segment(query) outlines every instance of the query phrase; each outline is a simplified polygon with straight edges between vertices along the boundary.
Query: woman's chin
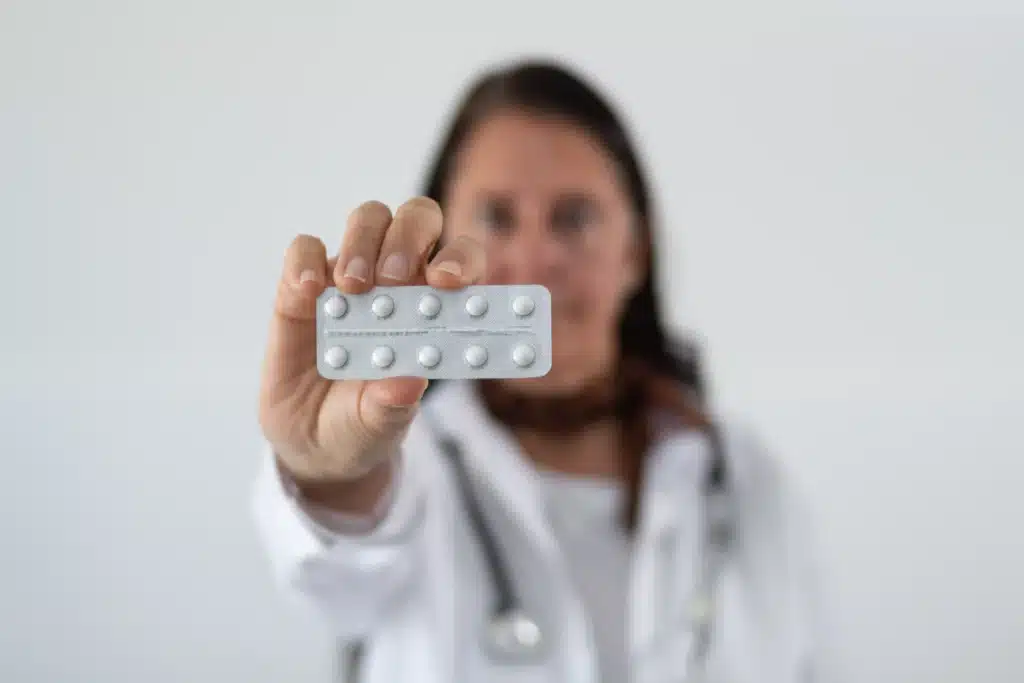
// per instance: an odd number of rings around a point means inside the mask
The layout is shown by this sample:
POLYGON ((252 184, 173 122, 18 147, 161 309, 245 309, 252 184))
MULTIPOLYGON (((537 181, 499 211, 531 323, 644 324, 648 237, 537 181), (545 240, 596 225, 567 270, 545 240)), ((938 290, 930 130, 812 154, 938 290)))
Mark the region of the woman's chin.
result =
POLYGON ((550 397, 575 395, 586 388, 594 380, 591 376, 576 369, 557 370, 558 364, 553 364, 552 370, 546 375, 542 377, 506 380, 502 382, 512 390, 523 395, 550 397))

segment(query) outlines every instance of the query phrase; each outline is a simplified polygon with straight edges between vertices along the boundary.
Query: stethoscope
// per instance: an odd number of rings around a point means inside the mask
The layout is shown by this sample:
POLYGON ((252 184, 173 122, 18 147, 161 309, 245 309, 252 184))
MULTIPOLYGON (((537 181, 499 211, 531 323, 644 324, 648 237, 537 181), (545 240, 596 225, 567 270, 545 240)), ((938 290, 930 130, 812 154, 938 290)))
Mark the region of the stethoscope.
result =
MULTIPOLYGON (((545 653, 546 639, 541 625, 525 607, 516 590, 494 534, 488 526, 459 443, 425 410, 426 421, 433 432, 438 446, 451 465, 472 529, 482 548, 486 567, 495 595, 483 635, 484 649, 492 659, 505 663, 526 663, 536 661, 545 653)), ((733 539, 733 521, 724 449, 718 432, 713 426, 706 429, 709 441, 710 459, 702 486, 703 518, 703 540, 700 554, 696 590, 690 602, 687 616, 692 634, 687 671, 696 673, 706 664, 718 611, 716 602, 718 586, 733 539)), ((358 644, 347 648, 341 654, 339 680, 348 683, 358 682, 363 648, 358 644)))

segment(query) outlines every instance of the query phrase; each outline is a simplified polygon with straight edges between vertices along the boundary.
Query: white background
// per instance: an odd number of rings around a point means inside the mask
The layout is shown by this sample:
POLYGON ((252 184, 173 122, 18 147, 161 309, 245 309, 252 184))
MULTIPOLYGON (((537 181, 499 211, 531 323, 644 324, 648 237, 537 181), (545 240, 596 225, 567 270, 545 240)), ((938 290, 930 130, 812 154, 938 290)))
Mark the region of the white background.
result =
POLYGON ((1024 294, 1024 16, 1005 7, 860 3, 858 9, 708 3, 714 12, 682 3, 631 3, 615 12, 541 3, 380 4, 373 10, 347 2, 5 2, 0 3, 0 458, 0 679, 7 681, 324 681, 330 665, 322 632, 274 593, 250 522, 248 495, 260 447, 255 415, 257 378, 268 309, 283 250, 295 232, 311 232, 337 244, 347 210, 368 197, 396 203, 415 191, 440 127, 466 78, 500 58, 536 51, 572 59, 614 94, 634 127, 658 185, 664 222, 661 258, 668 316, 705 339, 720 404, 747 417, 791 463, 815 504, 845 654, 855 681, 1017 681, 1024 678, 1024 555, 1021 551, 1024 294))

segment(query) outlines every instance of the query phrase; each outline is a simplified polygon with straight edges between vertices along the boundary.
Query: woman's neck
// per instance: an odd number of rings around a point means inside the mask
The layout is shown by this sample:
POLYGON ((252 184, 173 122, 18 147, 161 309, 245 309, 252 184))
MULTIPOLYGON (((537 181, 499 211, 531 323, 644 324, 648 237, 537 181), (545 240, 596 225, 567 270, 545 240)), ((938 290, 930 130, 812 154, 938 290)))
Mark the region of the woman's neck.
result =
POLYGON ((622 445, 622 431, 617 420, 608 419, 571 434, 559 434, 522 428, 514 430, 514 434, 525 454, 539 468, 575 476, 606 479, 621 479, 625 477, 625 460, 622 445))

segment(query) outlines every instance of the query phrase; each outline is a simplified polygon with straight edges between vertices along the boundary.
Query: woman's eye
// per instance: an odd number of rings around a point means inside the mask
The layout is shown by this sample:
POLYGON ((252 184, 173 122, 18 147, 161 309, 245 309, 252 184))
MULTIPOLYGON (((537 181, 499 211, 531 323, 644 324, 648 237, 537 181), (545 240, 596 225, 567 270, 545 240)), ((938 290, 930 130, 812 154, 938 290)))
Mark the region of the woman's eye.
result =
POLYGON ((567 234, 571 234, 583 231, 589 227, 596 221, 597 211, 593 203, 585 199, 572 199, 560 202, 556 205, 552 213, 552 224, 556 232, 567 234))
POLYGON ((513 213, 511 209, 508 205, 498 202, 489 202, 480 207, 478 214, 478 222, 487 230, 498 233, 507 233, 511 231, 513 227, 513 213))

